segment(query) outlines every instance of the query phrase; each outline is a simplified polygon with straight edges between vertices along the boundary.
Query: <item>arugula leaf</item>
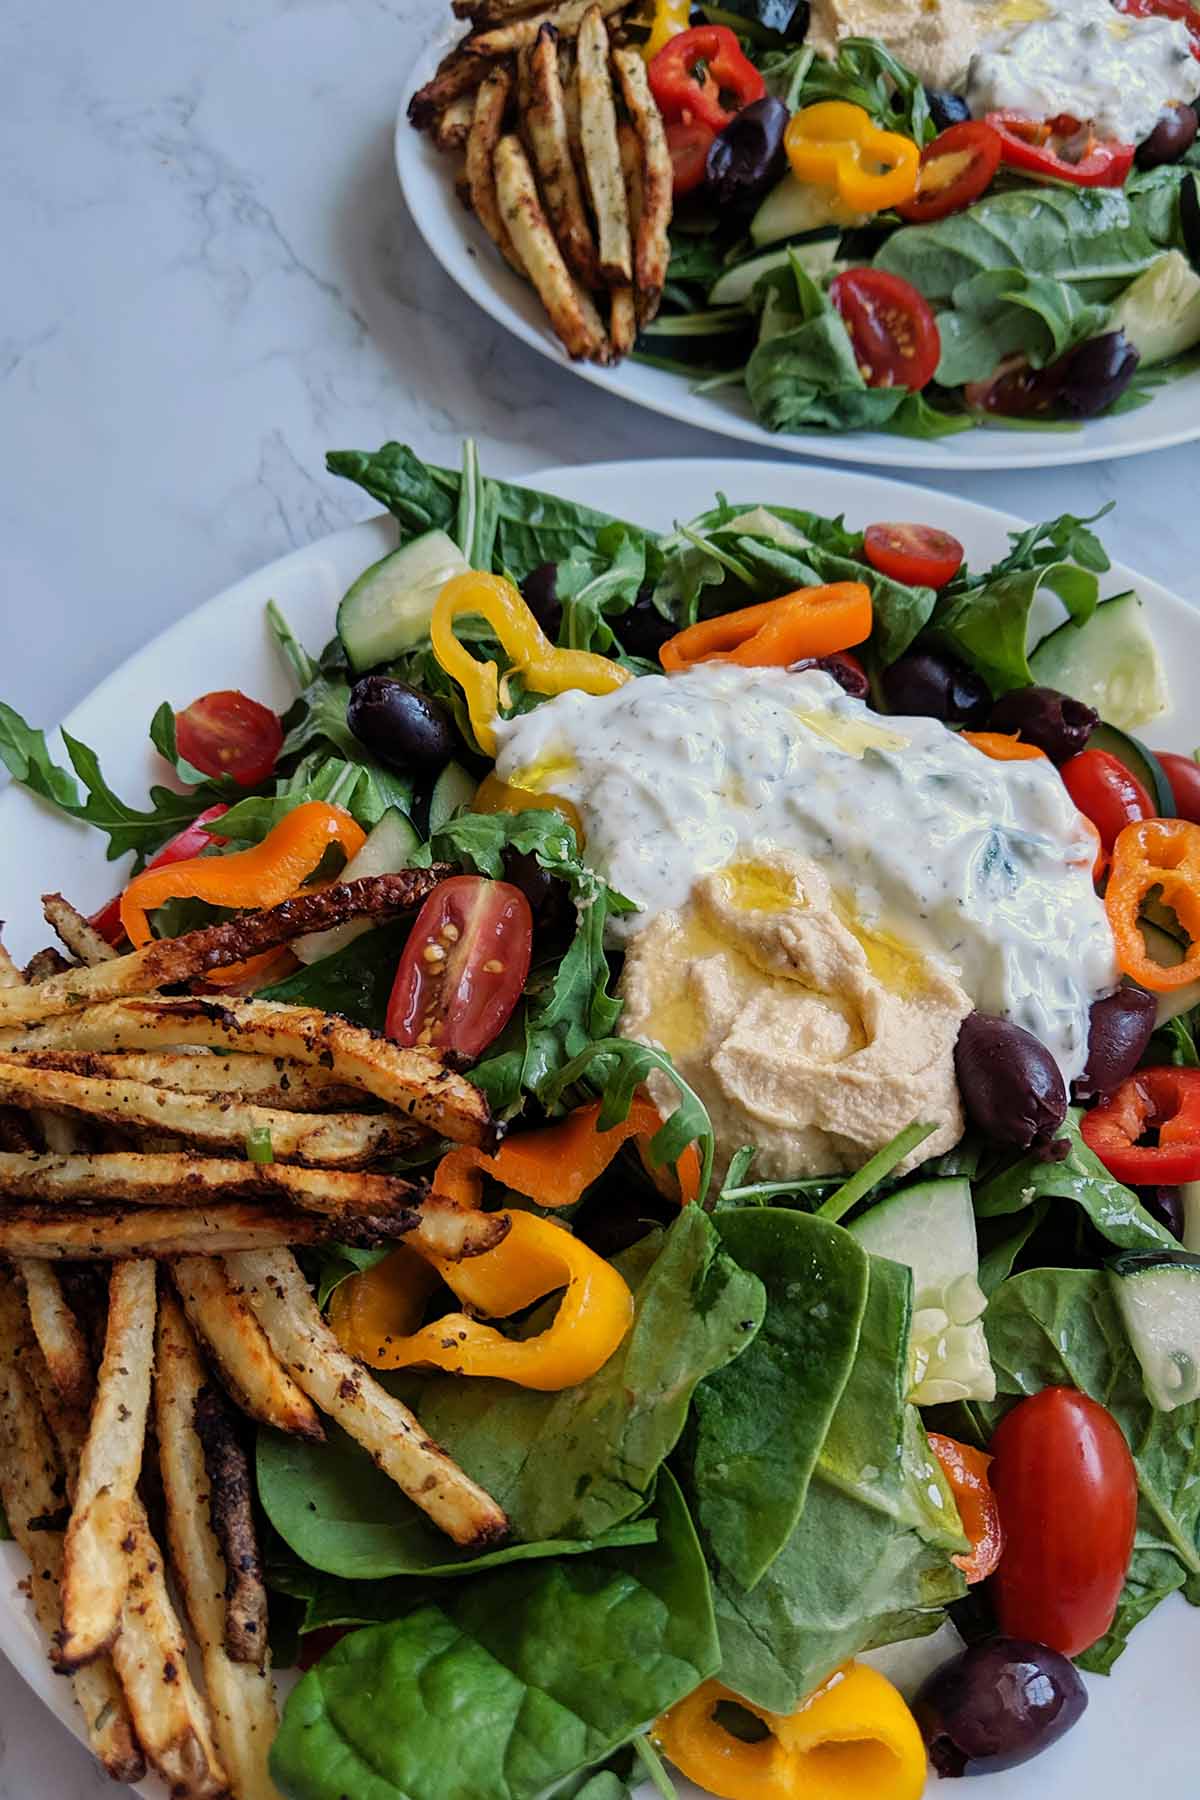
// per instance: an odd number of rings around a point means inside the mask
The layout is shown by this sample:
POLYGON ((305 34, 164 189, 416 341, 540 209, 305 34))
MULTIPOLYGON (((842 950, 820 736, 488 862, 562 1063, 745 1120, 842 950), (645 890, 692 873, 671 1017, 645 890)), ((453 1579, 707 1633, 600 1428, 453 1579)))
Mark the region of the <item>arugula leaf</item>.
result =
POLYGON ((602 1132, 627 1118, 635 1093, 653 1071, 668 1077, 677 1089, 679 1102, 650 1141, 647 1152, 653 1165, 660 1168, 677 1162, 687 1148, 695 1143, 701 1156, 697 1205, 707 1197, 715 1153, 715 1135, 704 1104, 678 1071, 667 1054, 635 1040, 616 1038, 595 1039, 572 1061, 541 1082, 538 1092, 544 1103, 553 1107, 568 1089, 585 1079, 604 1096, 596 1128, 602 1132))
POLYGON ((301 691, 310 686, 318 674, 318 666, 299 642, 276 602, 272 600, 267 603, 266 612, 267 621, 279 647, 295 678, 297 689, 301 691))
MULTIPOLYGON (((897 131, 923 145, 937 134, 922 81, 874 37, 850 37, 840 40, 834 58, 812 57, 803 73, 794 105, 806 106, 825 100, 844 100, 864 108, 878 125, 897 131)), ((771 92, 779 92, 779 74, 775 70, 771 92)), ((769 78, 769 58, 764 64, 764 77, 769 78)))
POLYGON ((1020 1212, 1044 1197, 1054 1200, 1075 1200, 1107 1242, 1126 1250, 1178 1249, 1177 1241, 1145 1209, 1132 1191, 1115 1180, 1081 1138, 1078 1109, 1070 1110, 1061 1132, 1071 1144, 1067 1156, 1059 1162, 1041 1161, 1031 1155, 1017 1161, 974 1190, 974 1207, 980 1219, 1020 1212))
POLYGON ((13 780, 65 811, 76 815, 79 807, 79 789, 69 774, 52 760, 43 732, 31 726, 7 703, 0 701, 0 755, 13 780))
POLYGON ((621 647, 608 620, 629 610, 659 560, 652 544, 641 533, 631 534, 625 526, 616 523, 599 528, 593 545, 577 545, 557 567, 556 592, 564 613, 558 641, 561 646, 604 654, 621 647))
POLYGON ((1109 501, 1094 514, 1083 518, 1068 513, 1009 534, 1011 548, 1008 555, 988 571, 978 574, 960 573, 944 592, 951 595, 964 588, 978 588, 1009 574, 1021 573, 1067 560, 1097 574, 1106 573, 1112 565, 1102 542, 1090 527, 1111 512, 1116 502, 1109 501))
POLYGON ((1039 564, 1028 570, 989 576, 984 584, 944 598, 935 611, 930 631, 940 642, 960 656, 983 677, 996 697, 1013 687, 1032 685, 1034 678, 1028 662, 1028 636, 1036 605, 1046 589, 1060 600, 1072 619, 1082 624, 1092 616, 1099 601, 1099 582, 1095 573, 1068 561, 1039 564))

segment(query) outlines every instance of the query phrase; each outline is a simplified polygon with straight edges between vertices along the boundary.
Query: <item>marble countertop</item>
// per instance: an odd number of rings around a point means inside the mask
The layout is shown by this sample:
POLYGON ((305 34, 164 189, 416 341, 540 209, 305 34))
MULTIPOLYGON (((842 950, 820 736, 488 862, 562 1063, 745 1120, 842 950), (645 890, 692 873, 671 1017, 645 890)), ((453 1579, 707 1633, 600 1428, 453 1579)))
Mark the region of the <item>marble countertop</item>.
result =
MULTIPOLYGON (((119 8, 7 0, 0 23, 0 233, 5 253, 0 318, 0 590, 5 631, 1 691, 39 724, 55 721, 150 635, 243 573, 368 511, 370 502, 322 473, 328 446, 372 447, 392 435, 455 462, 462 432, 477 436, 489 471, 512 475, 551 463, 661 455, 738 455, 736 446, 632 408, 577 382, 506 336, 448 282, 416 238, 394 183, 389 139, 405 72, 442 16, 442 0, 175 0, 124 0, 119 8)), ((1120 500, 1105 536, 1114 554, 1187 594, 1192 580, 1200 445, 1114 464, 943 479, 944 487, 1034 518, 1120 500)), ((0 1800, 96 1800, 113 1789, 0 1662, 0 1800)))

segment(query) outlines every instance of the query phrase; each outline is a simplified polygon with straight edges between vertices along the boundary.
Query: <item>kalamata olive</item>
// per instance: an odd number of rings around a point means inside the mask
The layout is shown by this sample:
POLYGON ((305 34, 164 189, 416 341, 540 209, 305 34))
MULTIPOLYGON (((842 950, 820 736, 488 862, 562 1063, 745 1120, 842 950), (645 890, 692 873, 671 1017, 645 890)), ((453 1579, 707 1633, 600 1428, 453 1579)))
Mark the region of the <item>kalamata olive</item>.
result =
POLYGON ((842 653, 832 653, 826 656, 804 659, 789 666, 789 672, 796 673, 811 669, 818 669, 831 675, 849 696, 865 700, 869 696, 870 684, 864 669, 855 657, 842 653))
POLYGON ((939 132, 943 131, 955 124, 963 122, 971 117, 969 105, 965 99, 955 93, 926 86, 925 94, 931 117, 939 132))
POLYGON ((1144 1054, 1155 1027, 1157 1004, 1153 996, 1138 988, 1123 985, 1111 995, 1096 1001, 1091 1005, 1087 1061, 1083 1072, 1074 1085, 1075 1098, 1091 1100, 1107 1096, 1134 1071, 1144 1054))
POLYGON ((632 607, 611 621, 626 654, 656 662, 661 645, 677 632, 676 625, 664 617, 653 603, 651 588, 642 588, 632 607))
POLYGON ((1052 1055, 1036 1037, 1009 1021, 974 1011, 962 1022, 955 1049, 955 1069, 964 1109, 971 1123, 988 1139, 1025 1150, 1047 1148, 1057 1136, 1066 1115, 1067 1095, 1062 1075, 1052 1055))
POLYGON ((368 751, 383 763, 405 771, 433 772, 441 769, 453 756, 459 740, 448 707, 408 684, 382 675, 368 675, 357 681, 351 691, 346 716, 351 730, 368 751))
POLYGON ((1182 1242, 1184 1234, 1185 1220, 1183 1201, 1179 1187, 1157 1185, 1149 1187, 1138 1187, 1135 1191, 1145 1210, 1174 1237, 1182 1242))
POLYGON ((907 715, 932 717, 948 724, 978 725, 986 715, 991 703, 990 691, 981 678, 957 659, 938 651, 916 650, 903 655, 884 672, 880 683, 890 712, 907 715))
POLYGON ((503 852, 504 878, 522 892, 529 903, 536 930, 543 931, 565 925, 572 912, 567 884, 549 874, 539 863, 534 853, 517 851, 510 844, 503 852))
POLYGON ((746 106, 717 134, 708 150, 705 179, 707 196, 722 209, 739 208, 754 204, 780 179, 786 163, 783 138, 791 114, 782 100, 768 95, 746 106))
POLYGON ((533 569, 520 584, 521 594, 542 630, 552 643, 556 643, 562 621, 562 608, 557 596, 557 565, 547 561, 533 569))
POLYGON ((1010 690, 993 704, 988 720, 988 729, 996 733, 1015 735, 1042 750, 1057 765, 1065 762, 1085 749, 1089 738, 1100 721, 1098 713, 1091 707, 1053 688, 1035 685, 1010 690))
POLYGON ((1139 168, 1148 169, 1177 162, 1191 146, 1196 137, 1200 120, 1195 109, 1191 105, 1179 104, 1166 107, 1152 132, 1137 148, 1135 160, 1139 168))
POLYGON ((1140 354, 1123 331, 1115 331, 1088 340, 1053 366, 1058 373, 1058 410, 1071 417, 1083 419, 1093 417, 1107 410, 1123 393, 1132 379, 1140 360, 1140 354))
POLYGON ((969 1647, 932 1673, 921 1686, 913 1703, 913 1713, 927 1745, 934 1770, 943 1777, 984 1774, 1015 1766, 1041 1753, 1064 1735, 1085 1712, 1089 1698, 1082 1677, 1068 1658, 1043 1645, 1015 1638, 995 1637, 969 1647))

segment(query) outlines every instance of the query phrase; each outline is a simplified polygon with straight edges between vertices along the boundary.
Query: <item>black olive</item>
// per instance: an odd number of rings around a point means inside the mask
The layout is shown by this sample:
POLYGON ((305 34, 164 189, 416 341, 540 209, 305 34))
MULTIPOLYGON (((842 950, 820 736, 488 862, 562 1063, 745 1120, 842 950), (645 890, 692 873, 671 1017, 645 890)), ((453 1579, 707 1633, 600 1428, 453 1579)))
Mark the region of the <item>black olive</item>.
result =
POLYGON ((1035 685, 1010 690, 994 703, 988 719, 988 730, 1007 735, 1019 735, 1026 742, 1042 750, 1056 764, 1064 763, 1085 749, 1092 732, 1100 722, 1098 713, 1091 707, 1053 688, 1035 685))
POLYGON ((662 615, 653 603, 651 588, 644 587, 639 593, 633 606, 611 622, 626 654, 655 662, 662 644, 677 633, 677 626, 662 615))
POLYGON ((1081 1676, 1067 1657, 1041 1644, 997 1636, 969 1647, 928 1676, 916 1695, 912 1709, 926 1743, 934 1770, 942 1778, 982 1774, 1015 1766, 1041 1753, 1068 1731, 1085 1712, 1089 1698, 1081 1676))
POLYGON ((557 598, 557 565, 547 561, 533 569, 520 584, 521 594, 543 632, 552 643, 557 643, 562 621, 562 607, 557 598))
POLYGON ((546 931, 565 927, 573 913, 567 884, 544 870, 533 852, 519 852, 510 845, 503 852, 504 878, 522 892, 529 903, 536 930, 546 931))
POLYGON ((831 675, 849 696, 867 700, 870 690, 869 681, 861 666, 854 658, 838 653, 832 653, 826 656, 804 659, 789 666, 789 672, 796 673, 811 669, 818 669, 831 675))
POLYGON ((1191 105, 1181 104, 1165 108, 1154 129, 1138 147, 1135 158, 1138 168, 1149 169, 1179 161, 1195 140, 1200 119, 1191 105))
POLYGON ((1140 354, 1122 330, 1089 339, 1052 368, 1058 371, 1058 409, 1071 417, 1091 418, 1107 410, 1129 386, 1140 360, 1140 354))
POLYGON ((1067 1112, 1067 1095, 1061 1072, 1051 1054, 1034 1035, 1006 1020, 974 1011, 963 1021, 955 1047, 955 1071, 965 1111, 971 1123, 988 1139, 1024 1150, 1048 1150, 1059 1133, 1067 1112))
POLYGON ((791 115, 783 101, 770 95, 744 106, 717 135, 708 149, 706 168, 706 189, 709 198, 722 209, 742 208, 756 204, 782 174, 787 161, 782 140, 791 115))
POLYGON ((454 755, 459 739, 448 707, 408 684, 383 675, 368 675, 357 681, 351 691, 346 716, 351 730, 368 751, 382 762, 399 770, 429 773, 440 770, 454 755))
POLYGON ((934 650, 914 650, 901 657, 884 672, 881 679, 882 691, 889 711, 905 715, 934 717, 946 723, 972 726, 980 723, 991 705, 990 690, 979 676, 952 656, 934 650))
POLYGON ((939 132, 943 131, 954 125, 965 121, 971 117, 970 109, 966 100, 959 95, 927 86, 925 94, 931 117, 939 132))
POLYGON ((1150 1187, 1141 1187, 1134 1189, 1145 1210, 1175 1238, 1182 1241, 1184 1233, 1184 1209, 1181 1193, 1177 1187, 1158 1185, 1150 1187))
POLYGON ((1087 1061, 1082 1075, 1074 1085, 1074 1096, 1085 1101, 1107 1096, 1134 1071, 1144 1054, 1155 1027, 1157 1004, 1153 996, 1138 988, 1123 985, 1113 994, 1095 1002, 1091 1005, 1087 1061))

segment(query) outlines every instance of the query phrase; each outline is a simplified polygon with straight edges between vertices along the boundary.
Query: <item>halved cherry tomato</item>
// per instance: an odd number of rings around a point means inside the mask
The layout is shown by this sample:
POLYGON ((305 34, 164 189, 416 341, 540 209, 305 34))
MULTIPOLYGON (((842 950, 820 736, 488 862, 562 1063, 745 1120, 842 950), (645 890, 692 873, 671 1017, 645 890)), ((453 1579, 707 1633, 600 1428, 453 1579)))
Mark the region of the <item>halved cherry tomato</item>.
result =
POLYGON ((1088 1145, 1118 1181, 1133 1185, 1174 1185, 1200 1179, 1200 1069, 1169 1066, 1141 1068, 1081 1120, 1081 1134, 1088 1145), (1145 1136, 1154 1141, 1139 1142, 1145 1136))
POLYGON ((850 268, 837 275, 829 288, 829 298, 846 326, 860 370, 868 387, 903 386, 915 391, 927 385, 934 375, 940 356, 940 338, 933 312, 921 294, 902 278, 881 269, 850 268))
POLYGON ((1087 749, 1060 765, 1060 773, 1075 807, 1097 828, 1104 851, 1110 852, 1120 831, 1131 821, 1154 816, 1156 809, 1148 792, 1117 757, 1103 750, 1087 749))
POLYGON ((895 210, 905 219, 912 222, 931 222, 967 207, 988 188, 1001 161, 1002 143, 999 134, 984 120, 966 120, 951 126, 924 148, 921 155, 917 189, 911 198, 897 205, 895 210))
POLYGON ((864 535, 864 552, 869 563, 878 571, 904 584, 940 588, 950 581, 962 565, 964 554, 963 546, 954 536, 937 528, 910 522, 887 522, 870 525, 864 535))
POLYGON ((237 690, 222 690, 203 695, 176 717, 176 744, 179 754, 208 777, 230 776, 242 786, 251 787, 265 779, 274 766, 283 742, 283 731, 277 714, 237 690))
POLYGON ((464 874, 439 883, 422 907, 404 949, 389 1002, 385 1034, 404 1047, 422 1045, 475 1057, 500 1034, 515 1008, 529 972, 532 943, 532 916, 527 898, 515 885, 464 874))
POLYGON ((1200 824, 1200 765, 1194 758, 1179 754, 1159 751, 1155 753, 1168 779, 1178 816, 1194 823, 1200 824))
POLYGON ((715 131, 701 119, 690 116, 666 122, 665 130, 667 143, 673 166, 673 191, 677 197, 695 190, 705 180, 708 152, 716 136, 715 131))
POLYGON ((1067 1656, 1076 1656, 1103 1637, 1112 1622, 1133 1549, 1138 1496, 1136 1471, 1125 1437, 1112 1415, 1091 1397, 1068 1387, 1050 1387, 1016 1405, 1002 1420, 992 1439, 991 1485, 998 1504, 1005 1545, 990 1588, 1002 1634, 1045 1644, 1067 1656))
POLYGON ((1002 145, 1002 160, 1006 166, 1080 186, 1122 186, 1132 166, 1136 146, 1097 138, 1091 126, 1065 115, 1049 120, 1037 120, 1017 110, 1008 109, 986 114, 986 124, 998 134, 1002 145))
POLYGON ((964 1532, 971 1542, 970 1552, 951 1558, 970 1584, 983 1580, 995 1570, 1003 1549, 1003 1536, 998 1508, 989 1479, 990 1456, 948 1436, 930 1432, 927 1440, 939 1461, 955 1498, 964 1532))
MULTIPOLYGON (((207 848, 223 846, 228 840, 205 831, 204 827, 230 810, 226 804, 217 804, 203 812, 181 832, 167 842, 146 865, 148 871, 195 857, 207 848)), ((119 893, 91 917, 90 922, 106 941, 115 946, 125 936, 120 918, 120 897, 119 893)))
POLYGON ((764 77, 742 51, 735 33, 727 26, 707 25, 687 29, 672 38, 648 65, 647 79, 665 121, 694 118, 708 125, 714 133, 722 130, 739 110, 764 96, 766 89, 764 77))

